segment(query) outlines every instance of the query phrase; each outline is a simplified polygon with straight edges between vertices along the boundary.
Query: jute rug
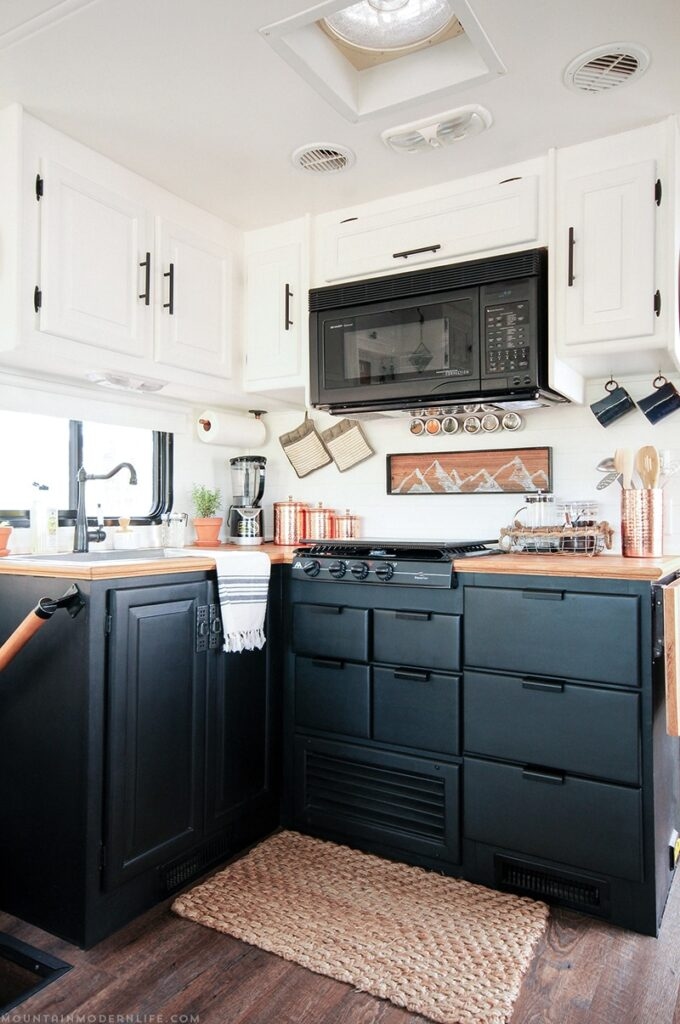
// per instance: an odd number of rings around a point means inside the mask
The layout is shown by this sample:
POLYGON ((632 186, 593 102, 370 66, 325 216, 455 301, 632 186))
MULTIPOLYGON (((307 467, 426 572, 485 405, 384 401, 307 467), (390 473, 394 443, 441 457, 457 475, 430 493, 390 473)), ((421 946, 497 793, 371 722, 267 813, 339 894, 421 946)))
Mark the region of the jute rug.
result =
POLYGON ((236 862, 173 902, 175 913, 232 936, 444 1024, 504 1024, 509 1019, 522 979, 547 924, 548 908, 542 903, 489 889, 292 832, 284 832, 271 837, 236 862))

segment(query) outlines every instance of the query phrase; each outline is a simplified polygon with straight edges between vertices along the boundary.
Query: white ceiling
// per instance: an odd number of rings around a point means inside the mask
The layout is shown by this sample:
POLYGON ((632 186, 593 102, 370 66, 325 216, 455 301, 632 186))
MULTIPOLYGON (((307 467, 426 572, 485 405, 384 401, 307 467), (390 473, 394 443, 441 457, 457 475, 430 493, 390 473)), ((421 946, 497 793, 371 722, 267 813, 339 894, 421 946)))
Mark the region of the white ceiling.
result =
POLYGON ((15 100, 39 118, 238 226, 255 227, 441 182, 540 154, 550 147, 567 145, 654 121, 680 110, 680 2, 673 0, 473 0, 469 3, 507 70, 506 75, 435 101, 415 101, 411 107, 351 124, 310 88, 258 33, 261 27, 309 8, 309 0, 0 0, 0 106, 15 100), (382 129, 468 103, 480 103, 490 110, 495 121, 490 131, 444 150, 407 155, 393 153, 379 140, 382 129), (567 90, 562 83, 563 68, 580 52, 602 43, 640 43, 651 52, 651 67, 638 81, 604 94, 584 95, 567 90), (292 167, 289 154, 303 143, 342 143, 356 150, 357 163, 348 171, 319 178, 292 167))

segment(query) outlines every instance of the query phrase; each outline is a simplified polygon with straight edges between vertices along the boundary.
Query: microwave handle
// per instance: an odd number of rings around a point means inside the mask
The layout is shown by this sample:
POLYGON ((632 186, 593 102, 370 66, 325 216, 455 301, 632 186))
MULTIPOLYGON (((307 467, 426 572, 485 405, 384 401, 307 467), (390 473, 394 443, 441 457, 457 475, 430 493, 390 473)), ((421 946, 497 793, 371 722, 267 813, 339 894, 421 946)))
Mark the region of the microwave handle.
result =
POLYGON ((402 258, 406 259, 410 256, 427 252, 436 253, 441 247, 440 243, 431 246, 427 246, 410 250, 403 251, 392 254, 392 258, 402 258))

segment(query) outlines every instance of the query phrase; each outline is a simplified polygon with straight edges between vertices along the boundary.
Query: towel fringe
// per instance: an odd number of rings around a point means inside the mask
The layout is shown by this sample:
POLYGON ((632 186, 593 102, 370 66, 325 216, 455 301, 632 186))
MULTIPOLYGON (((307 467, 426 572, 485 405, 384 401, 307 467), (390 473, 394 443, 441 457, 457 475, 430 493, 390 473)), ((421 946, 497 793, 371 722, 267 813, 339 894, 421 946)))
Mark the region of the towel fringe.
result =
POLYGON ((241 652, 245 650, 261 649, 264 645, 266 640, 263 628, 252 629, 228 633, 225 637, 223 649, 226 652, 241 652))

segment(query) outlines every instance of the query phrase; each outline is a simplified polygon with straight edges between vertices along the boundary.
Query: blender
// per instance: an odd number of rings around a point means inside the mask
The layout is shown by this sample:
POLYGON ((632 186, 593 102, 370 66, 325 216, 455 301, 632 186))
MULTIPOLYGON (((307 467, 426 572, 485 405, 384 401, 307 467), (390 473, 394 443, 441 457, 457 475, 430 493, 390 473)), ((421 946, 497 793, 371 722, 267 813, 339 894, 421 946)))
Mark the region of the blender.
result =
POLYGON ((266 457, 253 455, 237 457, 230 459, 233 501, 229 509, 227 524, 230 542, 242 545, 254 545, 262 543, 264 531, 263 509, 259 505, 264 489, 266 457))

